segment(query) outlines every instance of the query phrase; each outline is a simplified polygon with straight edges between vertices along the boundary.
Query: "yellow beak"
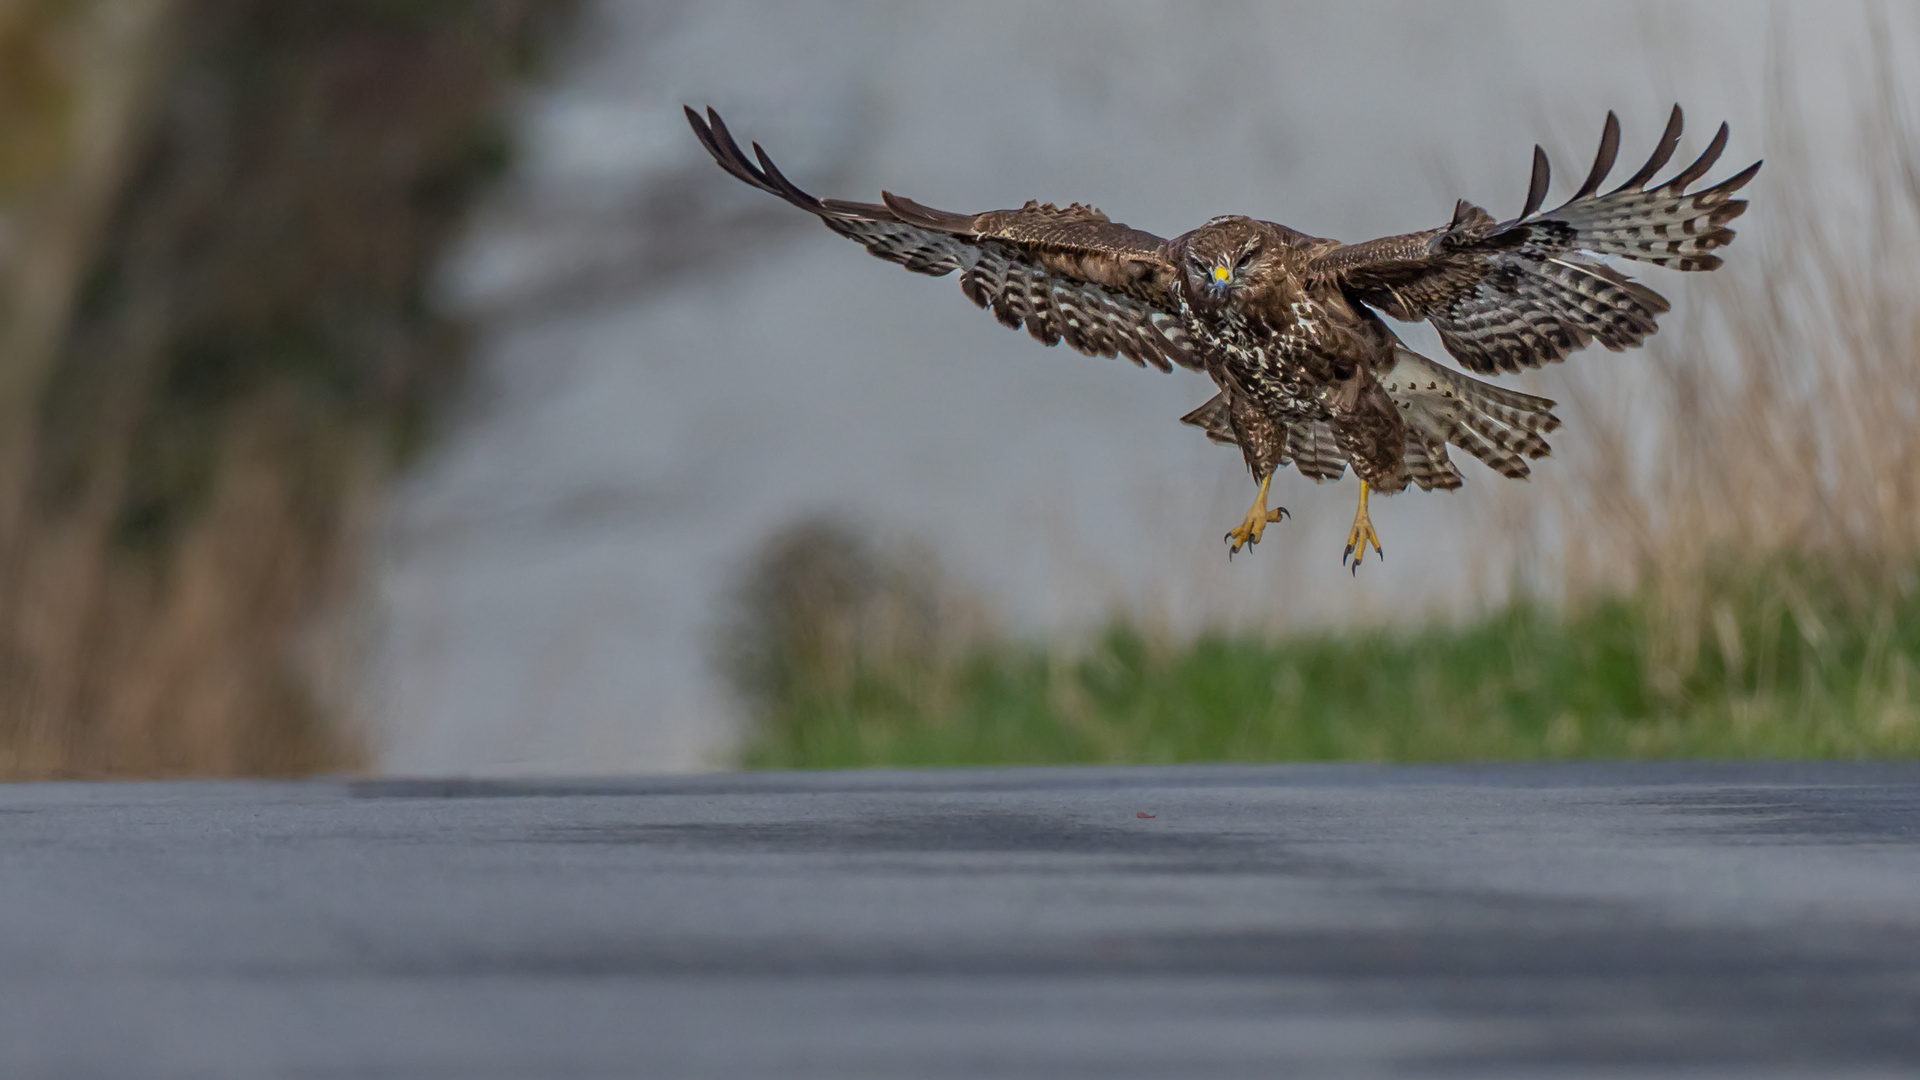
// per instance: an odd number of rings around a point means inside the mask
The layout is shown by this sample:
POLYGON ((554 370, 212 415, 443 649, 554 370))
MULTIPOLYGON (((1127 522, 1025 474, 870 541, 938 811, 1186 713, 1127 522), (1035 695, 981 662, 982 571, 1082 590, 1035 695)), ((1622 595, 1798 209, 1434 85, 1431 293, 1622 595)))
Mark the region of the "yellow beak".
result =
POLYGON ((1229 269, 1223 265, 1216 265, 1212 270, 1212 277, 1214 281, 1223 283, 1229 280, 1231 275, 1229 269))

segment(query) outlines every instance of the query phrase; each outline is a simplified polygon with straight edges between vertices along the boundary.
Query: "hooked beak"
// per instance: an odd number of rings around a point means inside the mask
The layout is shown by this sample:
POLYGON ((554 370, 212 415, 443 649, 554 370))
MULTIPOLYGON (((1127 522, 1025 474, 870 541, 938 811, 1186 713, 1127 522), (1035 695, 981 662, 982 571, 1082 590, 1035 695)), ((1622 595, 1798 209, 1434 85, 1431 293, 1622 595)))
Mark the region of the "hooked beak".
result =
POLYGON ((1230 286, 1233 272, 1223 263, 1218 263, 1212 267, 1210 275, 1206 284, 1210 292, 1217 294, 1224 293, 1230 286))

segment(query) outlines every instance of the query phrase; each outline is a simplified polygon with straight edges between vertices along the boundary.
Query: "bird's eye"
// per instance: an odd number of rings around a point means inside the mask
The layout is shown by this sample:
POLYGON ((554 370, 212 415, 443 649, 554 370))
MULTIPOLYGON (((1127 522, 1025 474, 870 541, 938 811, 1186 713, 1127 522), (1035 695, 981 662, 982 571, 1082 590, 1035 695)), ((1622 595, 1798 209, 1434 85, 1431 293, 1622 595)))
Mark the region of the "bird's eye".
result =
POLYGON ((1235 264, 1235 270, 1240 271, 1245 270, 1257 253, 1257 249, 1249 249, 1241 254, 1235 264))

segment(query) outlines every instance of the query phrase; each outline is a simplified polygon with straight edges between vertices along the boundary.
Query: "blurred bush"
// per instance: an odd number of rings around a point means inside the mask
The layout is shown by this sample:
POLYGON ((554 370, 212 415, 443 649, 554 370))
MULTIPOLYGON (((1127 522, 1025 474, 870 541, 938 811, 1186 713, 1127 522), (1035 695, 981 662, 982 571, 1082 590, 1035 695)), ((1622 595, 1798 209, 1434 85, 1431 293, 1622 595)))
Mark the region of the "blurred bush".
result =
POLYGON ((357 735, 315 692, 324 653, 312 627, 352 563, 381 478, 420 436, 462 353, 462 329, 432 308, 428 279, 474 190, 504 164, 503 97, 568 5, 524 0, 0 0, 0 480, 0 776, 293 773, 354 767, 363 755, 357 735))
POLYGON ((770 537, 754 556, 719 635, 719 653, 726 676, 763 723, 761 735, 777 743, 806 739, 814 710, 876 697, 935 714, 945 711, 958 666, 989 633, 983 608, 943 577, 931 552, 917 543, 881 543, 853 523, 832 515, 812 515, 793 522, 770 537))

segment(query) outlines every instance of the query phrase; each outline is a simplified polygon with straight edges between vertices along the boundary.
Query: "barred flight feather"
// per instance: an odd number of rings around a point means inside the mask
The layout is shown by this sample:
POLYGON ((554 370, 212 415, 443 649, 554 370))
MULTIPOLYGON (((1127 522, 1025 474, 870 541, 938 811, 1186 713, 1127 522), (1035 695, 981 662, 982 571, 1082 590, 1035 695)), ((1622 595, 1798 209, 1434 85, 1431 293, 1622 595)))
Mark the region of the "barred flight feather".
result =
POLYGON ((1471 203, 1458 202, 1451 223, 1438 230, 1331 248, 1318 256, 1314 268, 1351 288, 1359 299, 1401 318, 1428 318, 1461 364, 1476 372, 1514 371, 1557 361, 1595 340, 1613 351, 1635 346, 1656 330, 1658 316, 1670 308, 1664 297, 1598 261, 1610 255, 1686 271, 1712 270, 1722 262, 1713 252, 1735 238, 1727 223, 1744 213, 1747 203, 1732 196, 1758 173, 1759 162, 1707 190, 1687 191, 1719 159, 1728 138, 1724 123, 1702 155, 1665 183, 1646 187, 1677 149, 1684 115, 1678 105, 1648 162, 1623 184, 1606 194, 1596 194, 1614 164, 1619 142, 1618 118, 1609 112, 1593 168, 1573 198, 1553 210, 1541 211, 1550 178, 1548 159, 1536 146, 1532 182, 1520 217, 1501 223, 1471 203))
POLYGON ((1063 342, 1088 355, 1119 356, 1166 371, 1175 364, 1196 367, 1185 333, 1169 333, 1172 315, 1149 301, 1142 281, 1154 277, 1161 239, 1113 222, 1096 209, 1075 204, 1064 209, 1032 202, 1021 211, 968 216, 940 211, 883 191, 881 204, 818 199, 789 182, 757 143, 751 161, 712 109, 703 117, 690 108, 685 110, 698 138, 724 170, 819 217, 829 230, 860 243, 874 255, 920 273, 939 277, 959 270, 962 293, 1010 328, 1024 327, 1047 346, 1063 342), (1099 268, 1100 280, 1060 272, 1069 258, 1085 269, 1086 259, 1096 257, 1118 265, 1099 268), (981 232, 983 223, 1000 232, 981 232))

